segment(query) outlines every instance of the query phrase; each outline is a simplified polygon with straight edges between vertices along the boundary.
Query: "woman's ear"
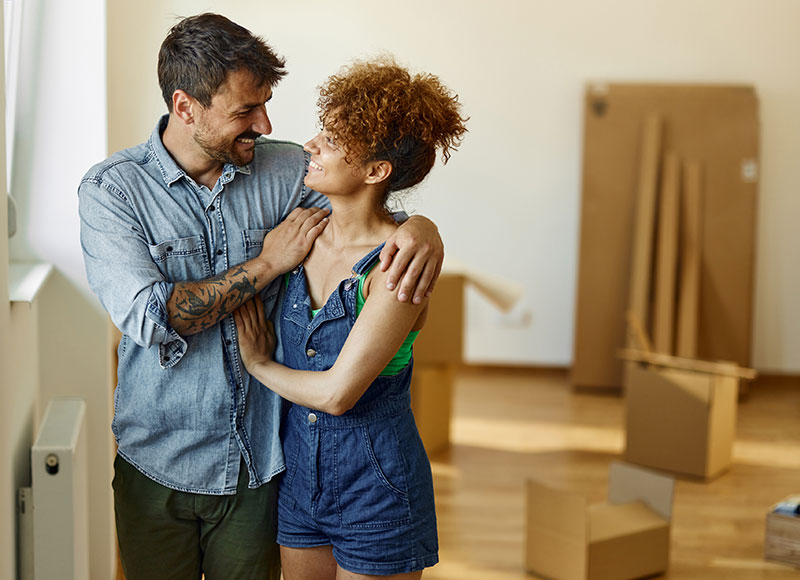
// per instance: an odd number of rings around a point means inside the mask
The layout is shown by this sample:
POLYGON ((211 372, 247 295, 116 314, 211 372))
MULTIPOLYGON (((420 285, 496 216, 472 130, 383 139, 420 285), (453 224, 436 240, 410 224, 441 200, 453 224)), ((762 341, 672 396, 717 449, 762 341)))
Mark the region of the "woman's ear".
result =
POLYGON ((380 161, 367 162, 365 183, 370 184, 378 184, 388 179, 392 172, 393 168, 391 162, 384 160, 380 161))
POLYGON ((194 123, 194 118, 193 109, 196 103, 194 99, 184 91, 180 89, 174 91, 172 98, 172 111, 174 115, 188 125, 194 123))

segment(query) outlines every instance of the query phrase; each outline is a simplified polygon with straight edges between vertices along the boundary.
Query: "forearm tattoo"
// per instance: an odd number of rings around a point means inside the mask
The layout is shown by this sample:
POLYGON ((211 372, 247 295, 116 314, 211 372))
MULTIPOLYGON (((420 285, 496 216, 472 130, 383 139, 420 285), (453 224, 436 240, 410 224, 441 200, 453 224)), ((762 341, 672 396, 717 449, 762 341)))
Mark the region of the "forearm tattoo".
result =
POLYGON ((202 331, 216 324, 257 293, 256 276, 251 279, 244 267, 238 267, 220 275, 200 282, 185 282, 176 284, 170 302, 170 324, 178 333, 193 334, 202 331))

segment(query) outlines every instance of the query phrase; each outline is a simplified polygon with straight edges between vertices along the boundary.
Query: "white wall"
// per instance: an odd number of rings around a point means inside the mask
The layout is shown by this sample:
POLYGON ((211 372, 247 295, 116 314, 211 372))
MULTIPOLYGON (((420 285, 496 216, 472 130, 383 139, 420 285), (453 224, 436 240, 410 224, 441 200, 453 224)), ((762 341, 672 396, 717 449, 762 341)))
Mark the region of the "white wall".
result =
POLYGON ((110 149, 116 149, 145 140, 164 107, 158 92, 155 69, 158 46, 174 18, 208 10, 221 12, 266 38, 288 61, 289 75, 280 85, 270 106, 276 137, 302 141, 315 132, 315 86, 347 60, 387 50, 412 67, 436 73, 458 93, 471 120, 466 141, 446 168, 438 167, 409 203, 439 223, 450 256, 525 285, 520 315, 531 312, 527 325, 501 317, 479 297, 470 295, 467 355, 472 362, 550 365, 567 365, 571 362, 579 221, 582 91, 587 80, 713 82, 755 84, 761 102, 762 152, 754 323, 754 365, 764 371, 800 372, 800 302, 794 299, 800 284, 800 264, 786 249, 800 245, 800 230, 793 227, 800 205, 797 189, 800 181, 800 75, 796 74, 800 51, 800 4, 794 0, 628 0, 544 2, 540 0, 502 0, 483 2, 409 0, 401 4, 363 0, 275 2, 167 0, 146 0, 109 6, 110 72, 110 149))
MULTIPOLYGON (((111 391, 108 382, 107 319, 87 287, 79 241, 79 222, 77 212, 77 187, 83 172, 106 155, 105 0, 84 0, 75 4, 52 0, 27 0, 18 4, 24 9, 21 42, 11 188, 18 203, 18 232, 9 242, 10 259, 20 262, 48 262, 56 269, 43 289, 38 304, 38 340, 40 347, 40 364, 35 375, 40 388, 37 394, 17 393, 16 407, 5 406, 6 391, 21 387, 3 383, 2 413, 16 412, 11 438, 2 437, 4 456, 8 443, 30 439, 31 421, 35 427, 42 411, 50 397, 57 395, 80 395, 86 400, 90 461, 90 567, 92 578, 106 580, 112 577, 115 569, 113 516, 110 484, 113 441, 110 429, 111 391)), ((0 565, 14 564, 16 549, 12 543, 10 558, 0 553, 0 565)), ((3 487, 3 511, 8 501, 3 487)), ((1 578, 16 577, 0 571, 1 578)), ((19 476, 20 467, 15 464, 14 475, 19 476)))

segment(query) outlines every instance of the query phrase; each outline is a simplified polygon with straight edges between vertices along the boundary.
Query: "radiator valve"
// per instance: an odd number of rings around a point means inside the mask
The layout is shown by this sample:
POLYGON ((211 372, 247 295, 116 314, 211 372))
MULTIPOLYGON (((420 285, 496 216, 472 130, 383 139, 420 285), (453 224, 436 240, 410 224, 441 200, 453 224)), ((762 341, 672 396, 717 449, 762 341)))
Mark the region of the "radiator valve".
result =
POLYGON ((51 475, 57 474, 59 469, 59 461, 57 455, 51 453, 46 457, 45 464, 46 472, 51 475))

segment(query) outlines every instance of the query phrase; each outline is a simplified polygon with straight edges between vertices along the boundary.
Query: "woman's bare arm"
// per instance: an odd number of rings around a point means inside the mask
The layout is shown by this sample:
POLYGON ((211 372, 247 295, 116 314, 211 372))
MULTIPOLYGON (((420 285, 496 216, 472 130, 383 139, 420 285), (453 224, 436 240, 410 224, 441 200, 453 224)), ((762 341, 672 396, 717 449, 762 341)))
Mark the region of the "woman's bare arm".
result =
POLYGON ((293 370, 274 362, 271 354, 275 343, 264 322, 263 307, 259 301, 250 301, 235 313, 243 362, 252 376, 283 397, 295 403, 336 415, 341 414, 352 408, 370 385, 394 356, 427 307, 427 298, 419 304, 398 301, 395 295, 398 290, 390 291, 385 288, 386 272, 373 271, 372 289, 333 367, 322 372, 293 370))

